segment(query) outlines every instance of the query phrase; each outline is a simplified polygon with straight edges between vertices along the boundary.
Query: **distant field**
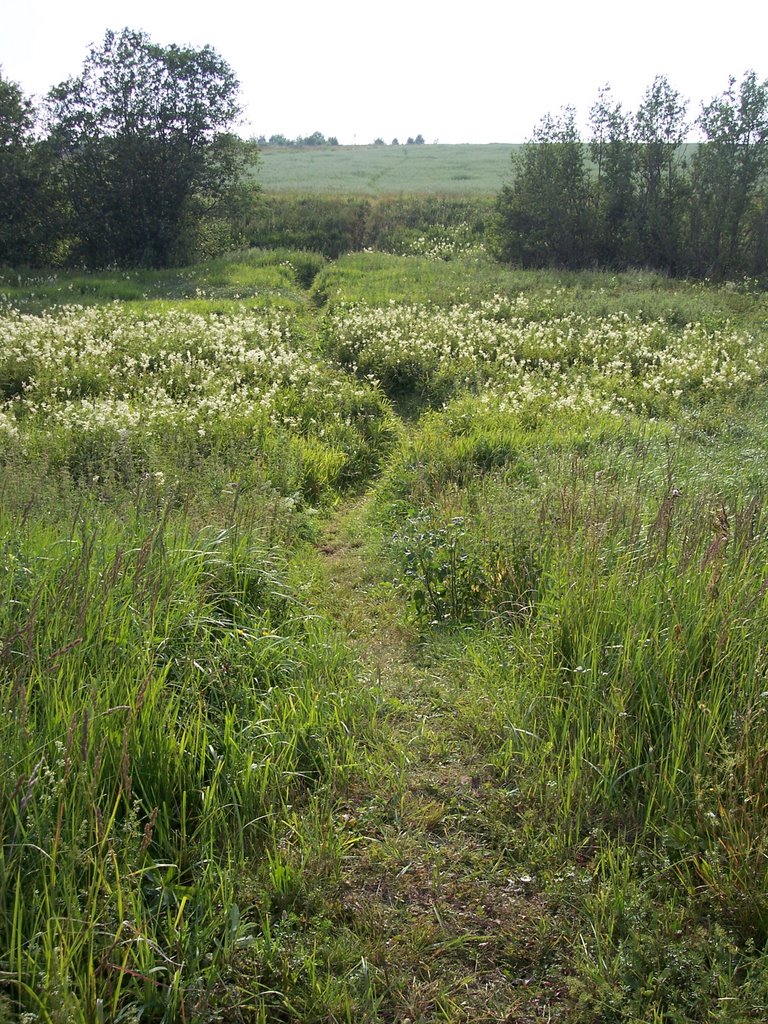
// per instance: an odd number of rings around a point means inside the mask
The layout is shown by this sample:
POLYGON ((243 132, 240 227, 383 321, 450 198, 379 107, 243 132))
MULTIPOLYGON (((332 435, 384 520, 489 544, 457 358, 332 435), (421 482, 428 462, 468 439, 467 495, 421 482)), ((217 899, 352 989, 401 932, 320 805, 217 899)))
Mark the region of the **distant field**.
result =
POLYGON ((296 148, 263 147, 257 177, 266 190, 337 193, 376 196, 396 193, 495 194, 509 176, 511 152, 517 147, 512 144, 455 145, 425 144, 424 145, 311 147, 296 148))
MULTIPOLYGON (((396 194, 495 195, 511 178, 511 154, 521 148, 520 144, 495 143, 491 144, 436 144, 384 146, 261 147, 257 178, 266 191, 355 195, 378 197, 396 194)), ((681 157, 690 159, 696 148, 695 143, 682 146, 681 157)))

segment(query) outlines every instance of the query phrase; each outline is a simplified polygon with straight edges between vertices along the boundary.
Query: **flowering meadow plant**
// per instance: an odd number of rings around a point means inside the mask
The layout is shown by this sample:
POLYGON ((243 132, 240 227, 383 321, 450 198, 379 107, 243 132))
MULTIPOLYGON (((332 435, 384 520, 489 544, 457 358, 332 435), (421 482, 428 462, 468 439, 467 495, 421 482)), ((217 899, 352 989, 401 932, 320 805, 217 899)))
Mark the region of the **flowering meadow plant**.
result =
POLYGON ((467 388, 485 391, 504 409, 522 409, 533 403, 549 408, 624 410, 653 416, 671 413, 690 397, 745 390, 766 378, 766 340, 733 328, 713 329, 696 322, 678 328, 662 320, 646 320, 642 315, 619 312, 600 317, 575 312, 546 314, 547 298, 534 301, 522 293, 514 297, 497 296, 478 305, 461 303, 442 309, 423 304, 395 304, 372 306, 361 303, 333 307, 326 324, 327 348, 345 364, 378 378, 390 392, 414 390, 433 401, 441 401, 467 388))
POLYGON ((229 315, 202 314, 176 309, 155 313, 137 313, 113 304, 99 307, 70 307, 37 316, 11 312, 0 321, 4 347, 0 359, 0 439, 24 455, 58 452, 63 459, 88 436, 104 448, 156 445, 181 436, 203 448, 233 442, 258 445, 265 431, 308 440, 315 450, 324 446, 350 477, 358 464, 374 461, 391 428, 389 407, 372 382, 360 382, 319 357, 304 338, 295 316, 284 312, 245 310, 229 315))
POLYGON ((0 1022, 118 1021, 524 1019, 550 1012, 562 1020, 751 1020, 768 1001, 768 739, 768 420, 765 295, 648 275, 534 274, 455 257, 425 232, 422 256, 359 252, 327 265, 313 254, 250 253, 183 271, 0 280, 0 909, 0 1022))

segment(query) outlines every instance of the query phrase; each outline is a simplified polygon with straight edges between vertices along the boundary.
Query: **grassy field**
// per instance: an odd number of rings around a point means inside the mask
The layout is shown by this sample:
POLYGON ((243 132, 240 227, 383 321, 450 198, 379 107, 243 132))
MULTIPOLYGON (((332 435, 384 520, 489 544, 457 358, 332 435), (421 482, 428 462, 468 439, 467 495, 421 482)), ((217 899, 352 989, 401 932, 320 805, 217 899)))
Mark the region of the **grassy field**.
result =
POLYGON ((745 287, 687 284, 650 274, 526 273, 491 265, 478 247, 444 233, 411 240, 410 254, 356 253, 331 262, 301 252, 248 252, 180 272, 3 276, 0 280, 0 459, 0 1022, 55 1024, 233 1022, 501 1023, 760 1022, 768 1004, 768 530, 768 297, 745 287))
POLYGON ((427 144, 406 146, 270 147, 260 149, 261 161, 256 178, 267 192, 278 191, 336 193, 348 195, 384 196, 401 193, 414 194, 428 193, 486 195, 495 194, 510 177, 512 144, 463 145, 427 144))
MULTIPOLYGON (((256 178, 268 194, 285 193, 349 196, 388 197, 400 195, 441 195, 471 198, 494 196, 513 178, 512 155, 520 150, 521 144, 493 143, 489 144, 432 144, 391 146, 360 145, 356 146, 262 147, 256 178)), ((682 146, 683 154, 689 161, 696 148, 695 143, 682 146)))

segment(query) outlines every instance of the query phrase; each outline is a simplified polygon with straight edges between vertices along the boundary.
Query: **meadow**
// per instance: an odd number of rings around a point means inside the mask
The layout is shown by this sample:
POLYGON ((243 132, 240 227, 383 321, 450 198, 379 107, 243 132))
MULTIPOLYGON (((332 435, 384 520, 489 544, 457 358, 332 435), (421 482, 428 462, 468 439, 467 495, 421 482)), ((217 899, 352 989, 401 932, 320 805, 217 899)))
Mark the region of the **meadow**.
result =
POLYGON ((258 182, 266 191, 313 192, 376 196, 396 194, 473 194, 495 195, 511 173, 511 152, 519 147, 509 144, 499 143, 482 145, 465 144, 320 146, 288 147, 262 146, 256 176, 258 182))
POLYGON ((768 997, 768 603, 768 398, 768 297, 748 282, 690 284, 650 273, 512 271, 489 261, 470 231, 450 226, 401 237, 397 252, 355 252, 332 262, 304 251, 248 251, 180 271, 0 275, 0 709, 0 1022, 501 1022, 743 1022, 764 1020, 768 997))

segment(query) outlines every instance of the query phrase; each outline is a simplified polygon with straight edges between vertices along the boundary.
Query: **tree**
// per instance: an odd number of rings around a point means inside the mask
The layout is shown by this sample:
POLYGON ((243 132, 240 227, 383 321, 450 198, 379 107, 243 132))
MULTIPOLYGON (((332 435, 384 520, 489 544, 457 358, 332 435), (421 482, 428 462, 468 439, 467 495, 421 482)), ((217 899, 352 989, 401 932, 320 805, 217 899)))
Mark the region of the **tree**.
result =
POLYGON ((683 218, 687 195, 687 184, 683 175, 684 162, 680 153, 687 129, 685 102, 664 76, 657 76, 647 90, 635 117, 636 163, 639 181, 637 227, 639 239, 639 258, 647 264, 674 272, 681 270, 683 218))
POLYGON ((43 255, 44 230, 42 221, 47 217, 53 217, 56 205, 44 202, 43 195, 45 180, 43 154, 34 137, 36 115, 32 103, 24 97, 18 85, 6 79, 0 73, 0 264, 38 263, 43 255))
POLYGON ((765 216, 765 175, 768 170, 768 81, 760 83, 754 71, 749 71, 737 88, 735 79, 731 78, 725 91, 703 107, 697 122, 706 140, 698 149, 693 161, 693 196, 692 245, 696 260, 695 270, 714 278, 749 272, 758 274, 765 264, 766 251, 760 228, 765 216))
POLYGON ((48 94, 49 136, 60 158, 72 211, 71 229, 80 257, 91 266, 110 263, 163 265, 182 258, 202 218, 213 215, 234 193, 242 176, 242 160, 248 153, 226 132, 238 113, 238 82, 230 66, 210 47, 198 49, 155 45, 145 33, 124 29, 121 33, 107 32, 103 44, 90 50, 80 76, 61 83, 48 94))
POLYGON ((636 205, 634 170, 636 157, 635 148, 631 140, 630 120, 623 111, 621 104, 612 99, 610 86, 606 85, 600 91, 590 111, 590 126, 592 135, 589 144, 591 157, 596 169, 595 198, 595 256, 599 263, 613 266, 624 265, 631 261, 634 246, 633 229, 636 205))
POLYGON ((585 150, 576 125, 574 108, 566 107, 557 118, 547 114, 519 153, 513 156, 514 181, 501 190, 496 203, 495 249, 502 260, 518 263, 526 267, 560 266, 565 267, 581 266, 590 261, 592 254, 589 237, 591 187, 585 160, 585 150))

